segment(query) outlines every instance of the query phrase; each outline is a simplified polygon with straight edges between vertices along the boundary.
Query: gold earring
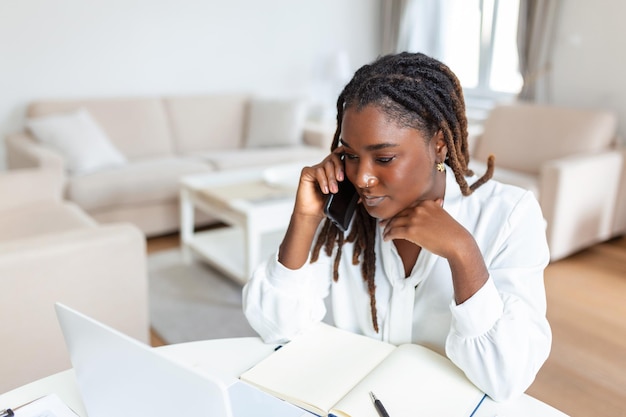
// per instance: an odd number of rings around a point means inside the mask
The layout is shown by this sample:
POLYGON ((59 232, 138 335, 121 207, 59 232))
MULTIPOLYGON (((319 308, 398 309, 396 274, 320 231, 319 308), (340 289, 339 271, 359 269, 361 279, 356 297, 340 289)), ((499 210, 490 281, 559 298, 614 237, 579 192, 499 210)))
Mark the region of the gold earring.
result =
POLYGON ((446 171, 445 170, 445 164, 442 162, 440 162, 436 164, 436 167, 437 171, 442 172, 446 171))

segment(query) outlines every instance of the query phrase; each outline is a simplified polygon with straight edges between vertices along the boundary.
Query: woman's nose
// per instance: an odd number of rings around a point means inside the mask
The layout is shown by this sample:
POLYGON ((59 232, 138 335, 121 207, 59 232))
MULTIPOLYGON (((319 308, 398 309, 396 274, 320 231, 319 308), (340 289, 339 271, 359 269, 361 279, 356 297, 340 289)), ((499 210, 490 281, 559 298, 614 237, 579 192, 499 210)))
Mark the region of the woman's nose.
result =
POLYGON ((375 176, 369 173, 360 173, 357 177, 357 181, 355 185, 360 188, 363 189, 372 188, 376 186, 379 182, 378 178, 375 176))

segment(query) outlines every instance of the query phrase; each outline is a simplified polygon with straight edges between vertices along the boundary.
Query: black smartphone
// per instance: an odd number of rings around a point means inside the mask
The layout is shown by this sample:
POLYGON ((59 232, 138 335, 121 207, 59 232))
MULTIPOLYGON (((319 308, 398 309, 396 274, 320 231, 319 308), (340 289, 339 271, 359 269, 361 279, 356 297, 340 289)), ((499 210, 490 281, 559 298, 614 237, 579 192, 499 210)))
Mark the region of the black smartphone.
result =
POLYGON ((345 177, 344 180, 338 183, 338 192, 334 194, 329 194, 324 208, 324 212, 329 219, 341 230, 344 232, 348 229, 358 202, 359 196, 353 184, 345 177))

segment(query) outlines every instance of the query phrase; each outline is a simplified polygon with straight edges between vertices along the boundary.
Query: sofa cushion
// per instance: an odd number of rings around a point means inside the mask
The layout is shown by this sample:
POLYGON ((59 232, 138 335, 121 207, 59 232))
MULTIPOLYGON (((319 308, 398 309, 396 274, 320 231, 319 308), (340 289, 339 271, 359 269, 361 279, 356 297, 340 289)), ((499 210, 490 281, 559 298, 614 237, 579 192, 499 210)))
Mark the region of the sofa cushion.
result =
POLYGON ((517 102, 509 105, 502 105, 494 108, 484 124, 484 131, 477 144, 473 156, 479 160, 485 161, 490 153, 496 156, 496 165, 508 169, 521 171, 530 174, 538 174, 541 164, 549 160, 579 153, 591 153, 604 150, 614 142, 617 126, 617 118, 612 112, 565 108, 517 102))
POLYGON ((27 117, 35 117, 85 108, 92 116, 117 148, 129 159, 140 158, 146 156, 170 155, 173 151, 173 145, 170 130, 163 103, 159 98, 138 98, 136 99, 103 99, 56 101, 46 101, 36 102, 30 105, 27 113, 27 117))
POLYGON ((306 115, 306 103, 300 99, 267 99, 255 98, 250 101, 246 130, 245 145, 250 148, 284 146, 293 146, 303 143, 303 131, 306 115))
POLYGON ((196 154, 197 158, 209 163, 219 170, 224 170, 260 166, 265 166, 302 161, 302 166, 314 164, 320 162, 329 152, 318 147, 299 145, 301 146, 264 148, 244 148, 239 150, 219 151, 200 153, 196 154))
POLYGON ((88 112, 82 108, 72 112, 55 114, 27 119, 26 126, 40 142, 58 151, 63 155, 67 170, 73 174, 84 174, 106 168, 126 164, 126 159, 112 143, 88 112))
POLYGON ((6 242, 18 239, 30 238, 36 236, 51 234, 77 229, 96 227, 97 223, 75 204, 68 202, 51 202, 47 203, 41 203, 34 205, 21 207, 15 210, 2 210, 0 217, 0 242, 6 242))
POLYGON ((248 99, 247 95, 233 95, 220 95, 168 97, 164 99, 165 106, 170 119, 176 153, 185 154, 198 151, 218 149, 233 149, 242 147, 245 116, 248 99))
POLYGON ((211 167, 205 163, 184 158, 164 157, 136 161, 121 168, 98 172, 88 175, 73 178, 68 181, 67 190, 67 197, 88 211, 105 208, 165 201, 177 201, 179 190, 179 178, 184 175, 212 171, 211 167))

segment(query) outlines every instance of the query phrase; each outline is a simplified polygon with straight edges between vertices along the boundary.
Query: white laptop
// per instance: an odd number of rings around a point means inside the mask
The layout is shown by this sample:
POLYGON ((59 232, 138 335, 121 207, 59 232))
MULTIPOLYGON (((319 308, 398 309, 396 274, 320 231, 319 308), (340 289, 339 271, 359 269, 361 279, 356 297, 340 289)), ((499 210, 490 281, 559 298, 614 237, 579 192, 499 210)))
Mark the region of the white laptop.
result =
POLYGON ((70 356, 83 402, 89 417, 131 416, 136 417, 206 416, 215 417, 257 417, 262 416, 311 417, 308 412, 269 395, 236 379, 227 384, 222 376, 214 375, 183 367, 138 341, 58 302, 55 307, 70 356))

